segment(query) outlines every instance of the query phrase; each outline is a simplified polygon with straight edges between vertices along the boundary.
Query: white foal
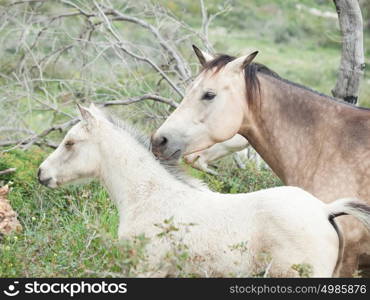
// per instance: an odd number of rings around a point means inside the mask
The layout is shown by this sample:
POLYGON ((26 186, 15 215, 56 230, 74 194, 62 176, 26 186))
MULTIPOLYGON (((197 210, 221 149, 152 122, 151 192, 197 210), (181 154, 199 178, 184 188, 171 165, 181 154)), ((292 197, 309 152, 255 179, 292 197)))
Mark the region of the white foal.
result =
POLYGON ((141 144, 125 126, 119 126, 108 120, 94 107, 80 109, 83 121, 77 124, 69 131, 60 145, 41 165, 39 171, 39 179, 42 184, 54 188, 77 179, 90 177, 97 178, 104 184, 118 209, 120 218, 119 231, 119 238, 131 238, 142 233, 151 240, 147 247, 148 263, 152 270, 159 271, 151 276, 178 276, 178 271, 170 264, 164 264, 166 255, 171 249, 171 242, 165 237, 156 236, 163 230, 154 225, 172 217, 176 224, 195 224, 187 228, 180 227, 172 234, 188 247, 189 257, 186 271, 203 276, 248 276, 261 272, 269 265, 269 276, 298 276, 292 268, 293 264, 310 264, 314 270, 312 276, 328 277, 333 275, 338 257, 343 249, 332 219, 343 214, 351 214, 370 226, 370 210, 368 206, 352 200, 339 200, 329 204, 325 204, 310 194, 296 187, 279 187, 246 194, 222 194, 196 187, 178 179, 163 167, 147 148, 141 144))

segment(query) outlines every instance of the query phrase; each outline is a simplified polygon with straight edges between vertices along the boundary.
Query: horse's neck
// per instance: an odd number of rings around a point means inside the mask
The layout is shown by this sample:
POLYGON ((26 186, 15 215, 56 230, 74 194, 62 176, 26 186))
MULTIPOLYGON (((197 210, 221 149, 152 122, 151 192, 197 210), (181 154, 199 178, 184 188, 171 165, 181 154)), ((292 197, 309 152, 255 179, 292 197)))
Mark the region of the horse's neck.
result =
POLYGON ((240 133, 245 136, 252 145, 285 184, 306 187, 309 177, 314 175, 318 160, 323 159, 330 149, 333 134, 341 131, 344 123, 338 116, 338 112, 343 111, 345 105, 330 100, 310 91, 265 76, 259 76, 262 94, 260 102, 255 104, 248 121, 248 127, 243 127, 240 133))
POLYGON ((143 147, 132 137, 128 134, 113 133, 101 145, 102 156, 104 160, 101 167, 100 178, 112 198, 117 205, 121 218, 125 212, 134 206, 149 209, 153 206, 159 205, 169 197, 161 197, 162 192, 171 193, 172 189, 179 188, 180 184, 162 167, 157 163, 148 150, 143 147))

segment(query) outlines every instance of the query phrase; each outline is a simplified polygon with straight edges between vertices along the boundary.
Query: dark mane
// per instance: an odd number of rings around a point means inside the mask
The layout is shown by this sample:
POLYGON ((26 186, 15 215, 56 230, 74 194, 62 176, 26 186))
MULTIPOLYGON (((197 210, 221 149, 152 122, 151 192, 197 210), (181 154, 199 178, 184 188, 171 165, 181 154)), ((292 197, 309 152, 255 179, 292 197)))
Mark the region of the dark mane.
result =
MULTIPOLYGON (((260 94, 260 83, 256 74, 260 73, 272 77, 281 81, 289 85, 304 89, 311 92, 328 99, 348 105, 352 107, 365 110, 369 110, 369 108, 355 106, 336 98, 327 95, 319 92, 308 87, 302 85, 283 78, 278 74, 266 66, 262 64, 258 63, 251 63, 244 68, 245 82, 246 83, 247 101, 253 101, 256 97, 256 93, 260 94)), ((223 54, 219 54, 212 60, 208 62, 203 67, 202 71, 214 70, 216 72, 220 71, 223 68, 230 62, 236 59, 236 57, 223 54)))
POLYGON ((209 70, 216 69, 216 73, 217 72, 224 67, 230 62, 236 59, 236 57, 227 55, 225 54, 218 54, 213 60, 209 61, 203 66, 203 70, 209 70))
MULTIPOLYGON (((264 65, 259 63, 252 63, 247 65, 244 70, 246 87, 247 91, 247 97, 248 101, 252 101, 256 95, 256 91, 260 92, 260 84, 257 75, 258 72, 271 76, 278 79, 282 79, 278 74, 270 69, 264 65)), ((223 54, 218 54, 216 58, 210 61, 203 67, 202 71, 213 70, 216 72, 220 71, 223 68, 230 62, 236 59, 236 57, 223 54)))

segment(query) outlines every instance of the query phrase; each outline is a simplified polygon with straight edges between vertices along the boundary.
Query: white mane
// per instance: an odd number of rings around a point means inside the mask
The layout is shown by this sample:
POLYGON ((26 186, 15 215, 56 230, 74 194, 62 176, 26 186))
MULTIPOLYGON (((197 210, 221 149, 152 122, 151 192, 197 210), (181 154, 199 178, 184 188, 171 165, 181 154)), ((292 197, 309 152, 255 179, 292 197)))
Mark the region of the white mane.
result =
POLYGON ((136 128, 125 122, 119 119, 107 114, 103 111, 99 110, 106 119, 110 122, 118 129, 130 134, 134 139, 148 151, 160 164, 162 166, 173 176, 178 180, 194 188, 204 190, 208 190, 208 188, 204 182, 200 180, 190 176, 185 172, 184 168, 180 165, 178 160, 161 160, 154 156, 151 151, 151 145, 150 138, 142 132, 136 128))

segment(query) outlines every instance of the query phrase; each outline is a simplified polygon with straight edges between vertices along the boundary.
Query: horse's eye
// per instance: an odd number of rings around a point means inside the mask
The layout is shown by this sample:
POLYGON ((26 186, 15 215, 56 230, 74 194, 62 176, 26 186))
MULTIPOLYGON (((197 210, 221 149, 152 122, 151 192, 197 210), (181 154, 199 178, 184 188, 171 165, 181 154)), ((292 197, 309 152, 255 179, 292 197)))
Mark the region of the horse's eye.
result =
POLYGON ((202 95, 202 100, 211 100, 215 98, 216 94, 213 92, 207 91, 209 92, 204 93, 203 97, 202 95))
POLYGON ((69 148, 73 146, 74 144, 74 142, 70 140, 66 142, 65 145, 68 149, 69 148))

